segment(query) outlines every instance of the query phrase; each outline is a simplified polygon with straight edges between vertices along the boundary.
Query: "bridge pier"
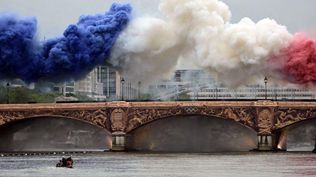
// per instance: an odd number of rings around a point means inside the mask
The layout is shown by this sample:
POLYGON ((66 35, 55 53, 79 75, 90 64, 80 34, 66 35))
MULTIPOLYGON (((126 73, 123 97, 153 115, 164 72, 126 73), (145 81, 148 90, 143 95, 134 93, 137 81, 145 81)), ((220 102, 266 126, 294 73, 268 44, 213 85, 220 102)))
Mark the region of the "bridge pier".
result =
POLYGON ((260 151, 270 151, 275 150, 275 140, 274 135, 270 134, 271 135, 264 134, 266 135, 259 134, 258 137, 258 145, 257 150, 260 151))
POLYGON ((115 132, 113 133, 112 134, 112 146, 111 151, 117 152, 121 152, 127 150, 125 149, 126 141, 126 134, 123 132, 115 132))

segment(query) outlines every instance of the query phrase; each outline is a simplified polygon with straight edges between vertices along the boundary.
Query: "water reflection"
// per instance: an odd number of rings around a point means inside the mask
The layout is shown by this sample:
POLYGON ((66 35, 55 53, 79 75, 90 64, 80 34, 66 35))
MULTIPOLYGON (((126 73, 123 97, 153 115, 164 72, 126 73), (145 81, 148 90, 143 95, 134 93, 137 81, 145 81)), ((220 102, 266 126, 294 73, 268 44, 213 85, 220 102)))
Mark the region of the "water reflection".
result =
POLYGON ((143 154, 121 153, 100 153, 96 154, 77 155, 72 158, 75 160, 74 169, 54 168, 61 156, 4 157, 0 158, 0 177, 11 177, 16 176, 23 177, 30 176, 35 177, 44 176, 48 177, 65 176, 87 177, 88 176, 100 177, 106 176, 119 177, 126 176, 139 177, 143 176, 164 177, 195 177, 208 176, 234 177, 238 176, 243 177, 264 177, 269 176, 273 177, 280 176, 284 177, 316 175, 316 154, 308 153, 254 153, 222 154, 143 154))

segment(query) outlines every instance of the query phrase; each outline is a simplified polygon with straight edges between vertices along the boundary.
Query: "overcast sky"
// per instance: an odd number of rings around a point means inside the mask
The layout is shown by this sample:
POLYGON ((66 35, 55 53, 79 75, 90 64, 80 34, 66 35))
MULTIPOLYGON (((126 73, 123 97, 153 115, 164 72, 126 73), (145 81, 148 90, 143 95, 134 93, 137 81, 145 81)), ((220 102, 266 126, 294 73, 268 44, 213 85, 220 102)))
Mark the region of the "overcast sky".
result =
MULTIPOLYGON (((130 2, 134 8, 134 16, 142 16, 147 15, 159 16, 158 8, 159 0, 79 0, 53 0, 49 1, 43 0, 0 0, 0 12, 11 12, 23 16, 36 16, 38 20, 39 34, 40 38, 57 36, 61 35, 65 28, 71 23, 75 23, 81 14, 92 14, 105 12, 113 2, 130 2)), ((272 18, 276 20, 281 24, 286 25, 291 32, 302 31, 316 31, 316 0, 267 0, 263 1, 255 0, 222 0, 229 5, 233 15, 232 21, 237 22, 243 17, 247 16, 256 21, 266 17, 272 18)))

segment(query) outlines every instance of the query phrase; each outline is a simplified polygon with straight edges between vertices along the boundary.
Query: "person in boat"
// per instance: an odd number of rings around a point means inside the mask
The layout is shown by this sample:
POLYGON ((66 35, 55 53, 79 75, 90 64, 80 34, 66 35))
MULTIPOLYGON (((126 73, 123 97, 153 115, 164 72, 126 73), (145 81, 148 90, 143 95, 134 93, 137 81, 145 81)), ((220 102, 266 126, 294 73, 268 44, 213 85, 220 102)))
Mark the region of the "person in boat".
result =
POLYGON ((68 157, 66 160, 66 167, 71 168, 73 167, 73 161, 71 157, 68 157))
POLYGON ((73 166, 73 161, 71 157, 68 157, 67 159, 63 157, 59 162, 59 163, 56 164, 56 167, 63 167, 72 168, 73 166))
POLYGON ((63 167, 63 159, 64 159, 63 157, 61 161, 60 159, 59 161, 56 165, 56 167, 63 167))

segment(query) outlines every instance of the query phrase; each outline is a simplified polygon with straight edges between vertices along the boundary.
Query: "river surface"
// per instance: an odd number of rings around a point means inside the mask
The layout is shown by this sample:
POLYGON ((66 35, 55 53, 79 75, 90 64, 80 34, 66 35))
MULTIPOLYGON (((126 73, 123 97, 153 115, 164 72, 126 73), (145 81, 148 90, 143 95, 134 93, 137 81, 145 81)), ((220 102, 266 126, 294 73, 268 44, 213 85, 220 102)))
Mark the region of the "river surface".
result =
POLYGON ((82 177, 144 177, 233 177, 283 177, 316 176, 316 154, 308 153, 241 153, 219 154, 154 154, 132 153, 109 153, 83 154, 77 154, 73 155, 74 163, 74 169, 56 168, 55 165, 61 157, 61 155, 34 156, 0 157, 0 177, 57 177, 61 176, 82 177))

